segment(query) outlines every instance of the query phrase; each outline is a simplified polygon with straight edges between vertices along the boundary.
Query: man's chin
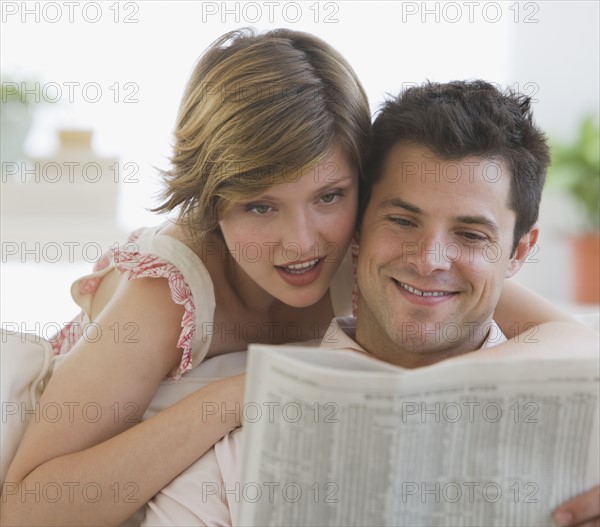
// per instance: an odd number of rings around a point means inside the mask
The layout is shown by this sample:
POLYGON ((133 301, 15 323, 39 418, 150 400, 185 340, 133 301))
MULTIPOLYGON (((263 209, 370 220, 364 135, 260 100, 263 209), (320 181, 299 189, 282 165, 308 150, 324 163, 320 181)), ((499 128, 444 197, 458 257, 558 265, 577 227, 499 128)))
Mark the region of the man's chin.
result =
POLYGON ((452 319, 447 312, 439 313, 426 312, 411 310, 410 312, 397 316, 396 320, 402 321, 396 329, 399 333, 403 333, 409 338, 415 338, 425 341, 430 340, 440 342, 442 339, 459 341, 464 332, 459 323, 452 319))
POLYGON ((402 361, 399 365, 404 367, 411 368, 420 367, 430 365, 445 359, 460 355, 473 350, 467 341, 462 340, 458 342, 445 340, 439 335, 435 337, 433 336, 424 339, 420 338, 404 339, 397 345, 402 347, 403 351, 403 356, 402 361))
POLYGON ((396 332, 402 341, 402 347, 417 353, 434 353, 445 348, 462 347, 468 344, 473 332, 469 325, 461 324, 454 320, 442 319, 444 320, 420 320, 416 317, 402 323, 401 326, 396 328, 396 332))

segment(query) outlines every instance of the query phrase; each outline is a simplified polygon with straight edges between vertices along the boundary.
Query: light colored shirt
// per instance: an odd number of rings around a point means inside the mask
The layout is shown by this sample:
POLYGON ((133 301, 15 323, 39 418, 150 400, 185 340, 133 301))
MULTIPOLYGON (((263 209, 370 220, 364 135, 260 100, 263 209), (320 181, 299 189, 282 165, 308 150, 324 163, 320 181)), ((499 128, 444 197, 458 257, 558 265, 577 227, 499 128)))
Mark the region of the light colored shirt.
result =
MULTIPOLYGON (((243 434, 239 428, 223 438, 203 456, 158 493, 147 505, 143 526, 168 526, 175 525, 198 526, 216 526, 236 525, 238 516, 240 503, 244 496, 244 491, 241 481, 241 462, 243 434)), ((320 346, 331 349, 348 349, 368 353, 354 340, 356 325, 356 319, 352 317, 333 319, 320 346)), ((507 340, 498 326, 492 322, 486 339, 480 349, 488 348, 507 340)))
MULTIPOLYGON (((335 349, 349 349, 365 353, 369 353, 360 346, 355 340, 356 330, 356 317, 338 317, 333 319, 329 326, 321 343, 320 347, 335 349)), ((489 325, 485 340, 477 351, 493 347, 507 340, 501 329, 493 319, 489 325)))

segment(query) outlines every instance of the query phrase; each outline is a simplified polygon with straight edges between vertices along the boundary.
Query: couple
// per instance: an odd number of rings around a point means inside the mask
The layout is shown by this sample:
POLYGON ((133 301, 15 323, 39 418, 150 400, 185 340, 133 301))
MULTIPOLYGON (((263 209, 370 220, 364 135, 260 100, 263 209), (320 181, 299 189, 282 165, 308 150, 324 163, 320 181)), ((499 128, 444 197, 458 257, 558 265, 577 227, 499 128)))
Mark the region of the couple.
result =
MULTIPOLYGON (((526 323, 540 324, 535 337, 545 346, 594 346, 594 340, 584 329, 528 291, 500 284, 519 269, 536 236, 537 204, 548 159, 542 138, 528 123, 525 101, 499 96, 499 103, 477 113, 487 126, 516 119, 506 137, 486 136, 477 128, 478 147, 453 150, 452 126, 464 126, 455 99, 464 89, 469 105, 498 96, 485 85, 454 85, 449 96, 440 86, 413 93, 417 109, 432 103, 444 106, 450 114, 448 128, 433 121, 422 136, 396 136, 392 105, 378 118, 374 133, 390 142, 376 141, 367 165, 371 126, 368 103, 357 77, 342 56, 319 39, 287 29, 256 36, 244 31, 224 35, 207 50, 193 72, 179 111, 171 170, 165 174, 167 187, 160 212, 179 210, 178 220, 135 232, 127 245, 100 259, 94 273, 75 282, 72 293, 83 312, 51 342, 55 355, 53 372, 39 402, 69 409, 92 404, 101 411, 95 420, 79 412, 63 411, 60 419, 31 421, 4 479, 2 517, 4 525, 120 524, 240 424, 239 415, 198 419, 203 405, 217 401, 231 407, 243 401, 243 374, 209 383, 147 419, 165 378, 171 378, 169 389, 178 390, 203 360, 242 350, 251 342, 281 343, 322 338, 333 316, 348 316, 352 310, 353 270, 349 247, 355 231, 360 198, 364 216, 359 235, 360 249, 357 342, 382 358, 410 368, 476 349, 487 339, 481 328, 492 315, 509 338, 525 330, 526 323), (447 320, 463 324, 479 322, 471 338, 455 347, 422 351, 419 337, 409 341, 393 330, 412 320, 422 321, 424 331, 447 320), (50 501, 35 493, 53 484, 75 490, 50 501), (396 193, 388 175, 399 171, 406 194, 396 193), (89 321, 103 329, 97 339, 86 338, 84 329, 89 321), (436 151, 435 137, 447 135, 450 150, 436 151), (98 491, 91 499, 79 490, 92 484, 98 491), (433 170, 438 175, 433 182, 420 176, 433 170), (511 175, 524 170, 523 185, 511 175), (407 353, 396 354, 398 339, 407 353), (538 175, 536 192, 528 187, 538 175), (491 142, 507 143, 502 151, 491 142)), ((406 130, 420 130, 421 115, 407 113, 406 130)), ((497 348, 508 353, 527 351, 523 343, 508 342, 497 348)), ((577 511, 587 514, 589 499, 577 511)))

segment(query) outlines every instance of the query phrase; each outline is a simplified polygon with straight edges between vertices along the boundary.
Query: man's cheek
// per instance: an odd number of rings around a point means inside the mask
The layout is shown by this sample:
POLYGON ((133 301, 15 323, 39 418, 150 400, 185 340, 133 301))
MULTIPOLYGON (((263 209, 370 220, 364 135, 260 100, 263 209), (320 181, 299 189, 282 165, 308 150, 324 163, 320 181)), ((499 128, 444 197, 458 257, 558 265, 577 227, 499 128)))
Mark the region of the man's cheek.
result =
POLYGON ((474 249, 464 250, 461 255, 460 259, 455 262, 456 265, 460 265, 466 275, 470 275, 475 278, 479 277, 482 278, 487 275, 495 274, 503 257, 502 256, 503 252, 499 246, 490 245, 479 247, 474 249))

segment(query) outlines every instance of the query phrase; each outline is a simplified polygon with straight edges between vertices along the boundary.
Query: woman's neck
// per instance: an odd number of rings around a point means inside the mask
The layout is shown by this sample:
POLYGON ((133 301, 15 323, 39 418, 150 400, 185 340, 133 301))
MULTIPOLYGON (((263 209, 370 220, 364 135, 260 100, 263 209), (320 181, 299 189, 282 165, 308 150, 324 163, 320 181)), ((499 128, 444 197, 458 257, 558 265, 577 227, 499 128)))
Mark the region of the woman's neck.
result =
POLYGON ((268 319, 270 313, 283 303, 266 291, 243 270, 227 250, 224 243, 221 242, 224 249, 224 262, 222 263, 225 276, 232 289, 243 306, 257 315, 263 315, 268 319))
POLYGON ((267 292, 249 276, 239 265, 229 251, 225 243, 218 235, 208 234, 201 240, 194 243, 186 239, 184 230, 175 226, 169 234, 174 236, 191 247, 204 264, 212 279, 217 299, 222 295, 229 303, 233 297, 242 308, 261 318, 269 319, 269 313, 278 306, 282 305, 280 301, 267 292))

